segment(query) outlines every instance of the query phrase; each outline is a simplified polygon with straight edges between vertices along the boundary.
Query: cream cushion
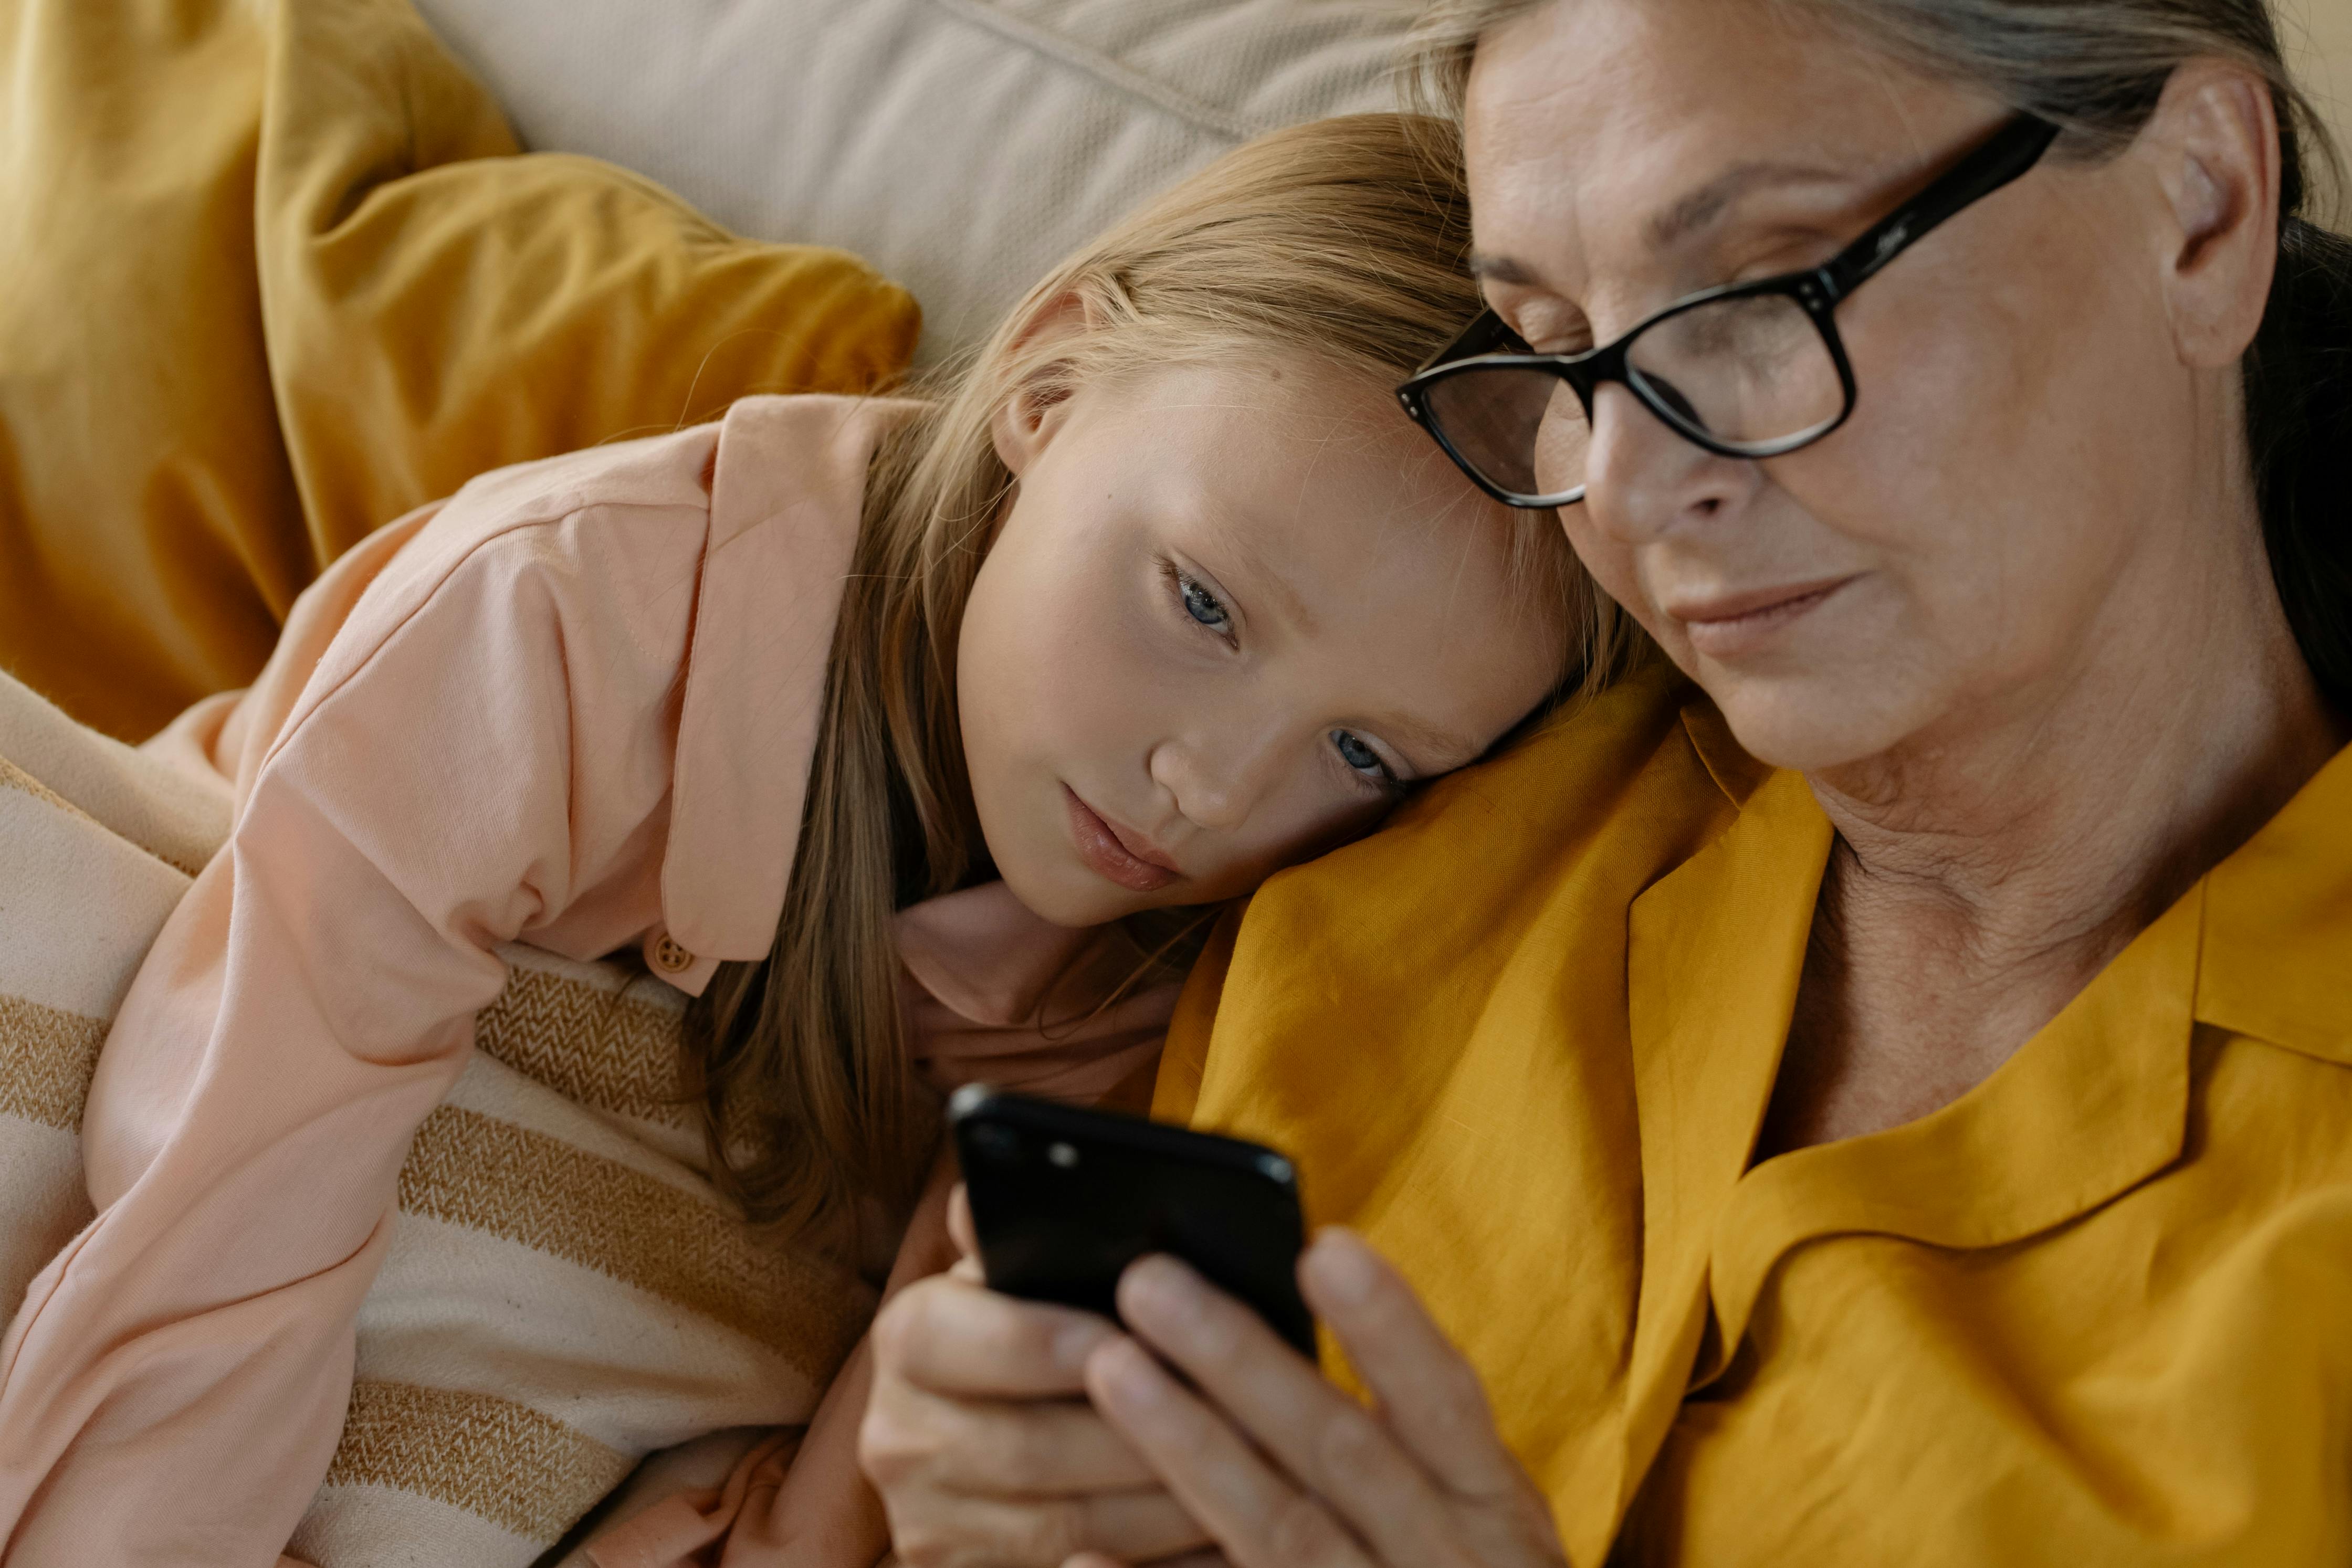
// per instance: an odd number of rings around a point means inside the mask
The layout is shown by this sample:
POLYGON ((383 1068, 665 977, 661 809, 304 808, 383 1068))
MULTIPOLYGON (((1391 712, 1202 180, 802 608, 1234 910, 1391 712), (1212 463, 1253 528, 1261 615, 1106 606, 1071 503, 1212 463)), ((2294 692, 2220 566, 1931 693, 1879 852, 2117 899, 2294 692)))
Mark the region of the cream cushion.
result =
MULTIPOLYGON (((420 10, 497 95, 527 145, 593 154, 651 174, 731 228, 763 238, 822 243, 855 250, 910 287, 928 313, 922 357, 932 361, 979 338, 1054 262, 1141 199, 1255 131, 1319 115, 1396 107, 1393 67, 1416 5, 1412 0, 418 0, 420 10)), ((2352 0, 2279 0, 2289 57, 2348 147, 2352 147, 2352 0)))
POLYGON ((1144 197, 1258 131, 1323 115, 1396 107, 1391 71, 1412 7, 1385 0, 419 0, 419 10, 497 96, 527 146, 593 154, 647 173, 738 233, 811 239, 853 250, 911 290, 926 310, 925 359, 970 344, 1056 261, 1144 197))
MULTIPOLYGON (((2284 40, 2291 64, 2300 81, 2333 127, 2339 148, 2352 160, 2352 0, 2278 0, 2284 40)), ((2352 233, 2352 193, 2345 193, 2334 214, 2336 227, 2352 233)))

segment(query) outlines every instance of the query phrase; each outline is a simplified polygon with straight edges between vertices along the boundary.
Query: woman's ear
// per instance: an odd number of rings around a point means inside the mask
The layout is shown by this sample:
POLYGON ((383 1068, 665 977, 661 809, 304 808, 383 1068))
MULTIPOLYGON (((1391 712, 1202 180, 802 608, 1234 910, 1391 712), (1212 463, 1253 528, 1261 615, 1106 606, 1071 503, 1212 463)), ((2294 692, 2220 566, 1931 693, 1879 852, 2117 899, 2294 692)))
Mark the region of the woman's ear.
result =
POLYGON ((2242 67, 2216 59, 2198 59, 2176 69, 2141 137, 2153 156, 2165 209, 2163 280, 2178 349, 2183 362, 2202 370, 2234 365, 2252 342, 2264 312, 2276 260, 2280 167, 2278 123, 2269 84, 2242 67))
POLYGON ((992 415, 991 430, 995 451, 1012 475, 1018 480, 1044 451, 1057 431, 1069 399, 1067 381, 1055 372, 1062 367, 1055 348, 1073 342, 1096 327, 1096 309, 1083 295, 1073 289, 1046 299, 1035 308, 1014 341, 1013 351, 1020 359, 1039 367, 1016 386, 992 415))

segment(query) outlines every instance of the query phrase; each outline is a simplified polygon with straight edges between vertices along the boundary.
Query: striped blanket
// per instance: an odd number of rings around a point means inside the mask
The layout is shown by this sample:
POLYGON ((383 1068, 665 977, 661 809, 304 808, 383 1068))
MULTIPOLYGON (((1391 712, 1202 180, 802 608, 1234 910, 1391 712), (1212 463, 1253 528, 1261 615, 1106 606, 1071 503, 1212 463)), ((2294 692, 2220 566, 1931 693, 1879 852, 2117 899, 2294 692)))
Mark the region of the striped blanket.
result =
MULTIPOLYGON (((446 1568, 523 1568, 540 1557, 650 1452, 728 1427, 802 1423, 871 1314, 873 1291, 839 1264, 764 1246, 730 1215, 708 1182, 700 1138, 673 1094, 683 998, 656 979, 519 946, 505 950, 510 984, 478 1021, 475 1056, 445 1101, 423 1124, 400 1176, 398 1231, 358 1323, 358 1376, 340 1448, 289 1553, 324 1568, 415 1561, 446 1568)), ((76 1129, 108 1023, 156 930, 228 830, 227 800, 141 754, 74 724, 21 685, 0 675, 0 1319, 14 1312, 34 1274, 91 1218, 76 1129)))

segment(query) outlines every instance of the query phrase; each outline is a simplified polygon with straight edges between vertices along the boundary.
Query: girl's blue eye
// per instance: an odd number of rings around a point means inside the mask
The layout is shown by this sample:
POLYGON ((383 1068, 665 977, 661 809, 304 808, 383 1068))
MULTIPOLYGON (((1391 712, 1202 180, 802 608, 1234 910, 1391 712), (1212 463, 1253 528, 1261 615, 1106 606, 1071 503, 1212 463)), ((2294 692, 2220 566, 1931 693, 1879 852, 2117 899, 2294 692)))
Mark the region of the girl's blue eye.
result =
POLYGON ((1217 598, 1195 580, 1180 575, 1178 580, 1184 607, 1192 619, 1213 631, 1223 632, 1230 630, 1230 619, 1225 609, 1217 598))
POLYGON ((1388 769, 1377 753, 1364 741, 1349 732, 1339 730, 1331 733, 1334 745, 1348 766, 1360 772, 1387 777, 1388 769))

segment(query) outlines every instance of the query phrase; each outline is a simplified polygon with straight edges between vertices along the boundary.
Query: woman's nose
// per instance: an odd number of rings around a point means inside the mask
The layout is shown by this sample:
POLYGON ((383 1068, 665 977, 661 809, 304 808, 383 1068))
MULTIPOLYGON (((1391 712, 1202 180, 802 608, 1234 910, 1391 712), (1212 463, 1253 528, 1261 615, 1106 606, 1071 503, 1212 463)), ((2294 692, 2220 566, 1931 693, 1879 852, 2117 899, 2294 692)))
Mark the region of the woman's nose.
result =
POLYGON ((1597 389, 1592 412, 1591 443, 1587 455, 1585 505, 1595 527, 1627 545, 1652 542, 1679 529, 1719 521, 1740 507, 1762 480, 1757 462, 1715 455, 1677 433, 1624 386, 1611 383, 1597 389))

